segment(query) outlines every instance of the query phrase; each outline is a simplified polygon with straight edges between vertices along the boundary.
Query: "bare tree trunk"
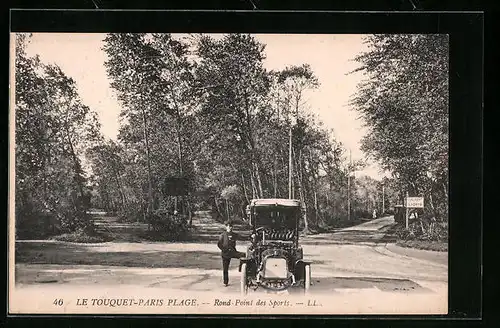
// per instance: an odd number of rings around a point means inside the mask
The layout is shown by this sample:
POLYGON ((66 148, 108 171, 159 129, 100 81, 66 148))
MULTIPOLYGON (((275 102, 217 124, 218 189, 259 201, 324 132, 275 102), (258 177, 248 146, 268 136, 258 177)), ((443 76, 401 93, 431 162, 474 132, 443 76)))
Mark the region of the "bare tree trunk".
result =
POLYGON ((307 204, 304 198, 304 194, 301 188, 300 189, 300 195, 301 201, 304 207, 304 230, 305 234, 308 234, 309 232, 308 213, 308 209, 307 204))
POLYGON ((277 170, 276 155, 274 156, 273 165, 273 197, 275 198, 277 197, 278 189, 278 183, 277 170))
POLYGON ((245 198, 248 204, 250 202, 247 191, 246 184, 244 177, 243 171, 242 173, 241 171, 241 176, 243 189, 245 197, 245 198))
POLYGON ((319 209, 317 193, 316 189, 315 187, 314 194, 313 192, 314 196, 315 211, 317 219, 320 219, 321 217, 319 209))
MULTIPOLYGON (((281 167, 281 172, 287 172, 287 167, 285 163, 285 156, 282 150, 280 150, 281 167)), ((287 175, 283 175, 283 178, 287 177, 285 176, 287 175)), ((286 191, 285 192, 286 194, 286 191)))
POLYGON ((258 163, 254 162, 255 171, 256 175, 258 190, 258 194, 259 198, 260 198, 264 197, 260 173, 258 163))
POLYGON ((448 202, 449 196, 448 189, 446 183, 443 182, 442 185, 446 201, 446 205, 448 202))
MULTIPOLYGON (((147 219, 147 210, 144 209, 144 206, 140 206, 142 207, 143 217, 143 222, 146 223, 147 219)), ((149 223, 148 225, 148 230, 149 228, 149 223)))
POLYGON ((214 199, 214 201, 216 208, 218 214, 221 215, 223 214, 223 212, 220 208, 220 205, 216 196, 214 199))
POLYGON ((116 169, 113 164, 111 165, 115 181, 116 181, 120 196, 121 200, 122 209, 124 209, 125 205, 126 202, 124 193, 123 192, 122 187, 117 170, 116 169))
MULTIPOLYGON (((181 110, 176 97, 173 87, 169 84, 169 88, 175 109, 175 124, 177 144, 178 160, 178 171, 181 177, 183 173, 183 154, 182 135, 181 137, 182 131, 182 119, 181 110)), ((164 111, 166 118, 169 114, 165 111, 164 111)))
POLYGON ((301 185, 299 188, 301 201, 304 207, 304 231, 307 235, 309 232, 309 226, 308 213, 308 209, 305 192, 302 182, 301 185))
POLYGON ((256 198, 257 190, 255 184, 254 175, 253 170, 250 170, 250 175, 252 191, 252 199, 254 199, 256 198))
POLYGON ((177 141, 178 161, 179 161, 178 166, 179 174, 182 178, 183 172, 183 152, 181 132, 181 124, 180 119, 181 121, 179 110, 177 110, 176 131, 177 137, 177 141))
POLYGON ((251 122, 250 106, 248 100, 248 96, 246 92, 244 94, 244 100, 245 104, 244 108, 245 112, 244 114, 246 119, 245 121, 246 125, 248 142, 249 147, 252 170, 254 171, 255 177, 257 184, 257 194, 259 198, 263 197, 263 193, 262 182, 259 167, 256 158, 256 149, 253 138, 253 130, 251 122))
POLYGON ((47 179, 47 169, 45 160, 44 159, 42 164, 43 168, 42 170, 43 176, 43 200, 45 201, 48 199, 47 194, 48 194, 47 179))
POLYGON ((430 190, 429 195, 429 204, 431 208, 431 209, 432 212, 437 219, 438 215, 438 214, 436 209, 434 205, 434 201, 432 195, 432 190, 430 190))
POLYGON ((152 208, 153 192, 152 183, 151 166, 150 151, 149 138, 147 126, 147 120, 146 113, 143 107, 141 105, 141 110, 143 118, 143 131, 145 144, 146 148, 147 164, 148 189, 148 202, 146 211, 148 220, 148 232, 152 226, 149 220, 149 215, 151 214, 152 208))
POLYGON ((83 198, 84 194, 83 193, 83 187, 81 182, 79 178, 80 178, 79 173, 80 175, 80 164, 77 157, 74 149, 72 140, 68 130, 66 127, 67 136, 67 140, 70 148, 71 156, 73 161, 75 177, 76 177, 76 182, 79 195, 79 196, 83 198))
POLYGON ((297 175, 299 194, 300 201, 304 208, 304 234, 308 234, 309 230, 308 215, 308 210, 305 197, 303 185, 303 182, 302 167, 300 159, 301 159, 301 150, 299 150, 299 153, 298 158, 294 155, 296 164, 295 166, 297 169, 297 175))
POLYGON ((46 138, 46 130, 47 132, 45 121, 42 117, 43 108, 39 107, 37 113, 40 117, 39 121, 41 124, 36 127, 38 130, 38 134, 42 136, 42 144, 40 145, 42 149, 41 154, 42 159, 43 189, 43 198, 44 202, 48 200, 47 172, 47 163, 50 164, 51 160, 50 151, 50 147, 47 148, 48 142, 44 142, 46 138))
POLYGON ((187 203, 188 216, 189 218, 189 226, 192 226, 193 222, 192 224, 193 216, 193 211, 192 211, 190 198, 189 195, 186 201, 187 203))
MULTIPOLYGON (((178 166, 179 176, 183 177, 184 172, 183 168, 183 160, 184 162, 183 154, 182 131, 182 117, 179 105, 174 91, 171 85, 170 90, 173 102, 174 102, 176 118, 176 128, 177 142, 178 162, 178 166)), ((185 215, 186 206, 188 211, 189 221, 189 225, 192 225, 192 213, 191 209, 190 194, 186 197, 182 196, 182 211, 185 215)))
POLYGON ((319 208, 317 193, 318 188, 317 177, 316 171, 312 169, 313 163, 312 153, 310 149, 309 150, 309 161, 311 168, 311 176, 312 174, 314 193, 313 191, 314 196, 314 200, 315 208, 316 218, 321 219, 321 214, 319 208))

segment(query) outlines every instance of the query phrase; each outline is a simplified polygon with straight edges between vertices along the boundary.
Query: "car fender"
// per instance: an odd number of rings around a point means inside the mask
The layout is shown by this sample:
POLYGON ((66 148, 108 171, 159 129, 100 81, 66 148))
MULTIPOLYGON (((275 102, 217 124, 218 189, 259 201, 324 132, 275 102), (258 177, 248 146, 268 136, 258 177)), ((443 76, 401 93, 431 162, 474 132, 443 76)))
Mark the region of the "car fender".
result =
POLYGON ((242 272, 241 271, 242 264, 247 263, 249 263, 253 261, 253 259, 249 258, 240 258, 239 266, 238 268, 238 272, 242 272))
POLYGON ((301 259, 299 259, 295 261, 295 272, 294 274, 296 279, 299 280, 303 279, 303 275, 305 266, 307 265, 311 265, 313 263, 310 261, 305 260, 301 259))
POLYGON ((298 259, 297 261, 296 259, 295 265, 311 265, 312 263, 312 261, 302 260, 304 259, 298 259))

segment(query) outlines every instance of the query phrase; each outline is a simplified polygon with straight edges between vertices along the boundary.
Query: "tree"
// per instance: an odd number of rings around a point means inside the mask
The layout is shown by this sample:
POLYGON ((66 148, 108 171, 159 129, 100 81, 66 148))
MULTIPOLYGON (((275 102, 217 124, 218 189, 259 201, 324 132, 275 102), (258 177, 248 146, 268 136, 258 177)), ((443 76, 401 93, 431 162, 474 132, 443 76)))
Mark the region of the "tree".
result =
POLYGON ((128 202, 124 187, 123 178, 125 167, 123 160, 123 150, 115 141, 109 140, 86 150, 86 155, 90 163, 93 177, 94 185, 97 190, 100 197, 102 208, 108 211, 124 210, 128 202))
POLYGON ((221 204, 220 197, 239 185, 238 197, 221 197, 234 204, 238 204, 244 214, 244 206, 251 198, 266 197, 288 197, 288 178, 292 177, 295 188, 305 207, 305 233, 312 228, 329 224, 330 209, 325 203, 332 202, 327 192, 320 194, 319 189, 329 183, 331 190, 343 174, 340 168, 342 146, 332 138, 332 134, 318 123, 317 119, 306 112, 305 93, 317 87, 319 83, 310 66, 306 65, 288 67, 281 71, 267 71, 262 67, 265 57, 264 46, 248 35, 232 34, 216 39, 202 35, 197 41, 196 90, 201 106, 196 113, 203 136, 198 149, 200 156, 197 166, 204 182, 200 184, 212 196, 215 211, 222 217, 226 211, 221 204), (293 128, 292 149, 293 176, 289 174, 289 133, 293 128), (298 122, 292 126, 292 119, 298 122))
POLYGON ((87 201, 86 178, 81 165, 81 158, 83 150, 98 139, 99 124, 96 114, 83 104, 78 94, 75 83, 58 66, 42 64, 38 57, 28 57, 24 49, 30 37, 23 35, 16 35, 16 101, 15 105, 16 123, 16 222, 19 235, 33 236, 34 232, 43 235, 47 233, 68 232, 92 227, 85 216, 89 205, 87 201), (51 227, 44 225, 48 222, 51 227), (45 217, 48 221, 42 222, 45 217))
MULTIPOLYGON (((130 190, 135 197, 125 192, 130 203, 140 200, 151 209, 162 207, 167 200, 162 196, 161 184, 165 175, 187 175, 196 194, 190 199, 202 204, 210 204, 217 217, 244 214, 245 205, 253 198, 270 197, 286 197, 289 176, 293 179, 294 188, 305 207, 305 230, 330 224, 331 211, 336 211, 342 217, 345 198, 334 200, 327 194, 343 184, 346 176, 341 167, 342 146, 306 109, 305 94, 320 84, 309 65, 293 66, 280 71, 268 71, 264 69, 265 47, 249 34, 231 34, 217 38, 201 35, 188 44, 166 35, 156 34, 107 35, 104 48, 109 57, 106 64, 112 83, 123 106, 119 142, 122 153, 124 190, 130 190), (289 133, 293 128, 292 149, 293 175, 289 175, 289 133), (298 122, 292 125, 292 119, 298 122)), ((118 193, 107 192, 115 198, 119 200, 118 193)))
POLYGON ((214 165, 219 165, 219 159, 227 164, 232 163, 229 167, 234 167, 232 174, 236 184, 240 185, 247 195, 251 193, 252 198, 265 197, 265 189, 260 162, 261 158, 257 144, 258 115, 263 109, 264 102, 269 86, 267 74, 263 67, 264 47, 249 35, 229 34, 218 40, 205 36, 199 40, 197 52, 199 62, 196 68, 197 88, 202 105, 198 114, 201 126, 205 127, 203 134, 207 141, 205 149, 210 153, 210 158, 214 160, 214 165), (246 185, 250 179, 250 188, 246 185))
MULTIPOLYGON (((298 182, 299 196, 300 200, 305 207, 304 216, 304 220, 305 226, 304 230, 307 234, 308 229, 307 203, 305 200, 307 191, 305 188, 303 150, 304 152, 304 137, 306 125, 304 121, 303 105, 302 100, 304 95, 304 91, 318 87, 319 83, 312 70, 309 65, 305 65, 288 67, 278 73, 278 83, 282 85, 284 93, 285 105, 285 112, 293 117, 296 122, 294 127, 291 118, 287 121, 290 125, 289 129, 290 137, 290 150, 293 154, 295 165, 291 165, 290 172, 293 172, 293 166, 295 166, 295 175, 298 182)), ((293 196, 293 187, 292 189, 292 198, 293 196)))
POLYGON ((359 85, 358 91, 352 103, 356 111, 360 113, 369 131, 362 141, 362 148, 382 164, 385 169, 394 173, 395 177, 401 184, 400 191, 407 190, 412 195, 424 195, 428 205, 426 209, 439 219, 447 219, 448 176, 448 37, 444 35, 372 35, 365 40, 371 49, 355 58, 362 66, 357 70, 366 73, 367 79, 359 85))
MULTIPOLYGON (((154 209, 167 201, 160 191, 162 181, 166 175, 190 177, 193 173, 191 147, 189 143, 193 130, 186 129, 193 122, 190 116, 195 106, 195 99, 192 95, 192 65, 188 59, 189 52, 188 45, 172 38, 171 34, 110 34, 106 37, 104 49, 108 56, 106 64, 108 74, 112 80, 111 86, 117 91, 118 97, 123 106, 122 115, 127 121, 121 128, 119 136, 120 141, 131 152, 135 152, 138 160, 136 164, 143 162, 147 173, 146 181, 147 197, 147 216, 154 209), (144 157, 143 161, 138 159, 144 157)), ((177 207, 177 198, 175 198, 175 207, 177 207)), ((187 207, 189 211, 189 199, 187 207)))

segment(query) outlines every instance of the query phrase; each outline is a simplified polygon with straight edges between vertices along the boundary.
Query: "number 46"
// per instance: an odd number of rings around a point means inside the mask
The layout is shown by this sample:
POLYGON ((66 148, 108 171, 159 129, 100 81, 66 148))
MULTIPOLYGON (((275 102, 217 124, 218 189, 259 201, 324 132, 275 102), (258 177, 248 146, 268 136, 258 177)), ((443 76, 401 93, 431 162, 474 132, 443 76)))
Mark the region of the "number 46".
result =
POLYGON ((62 306, 63 304, 63 299, 55 299, 53 303, 54 305, 58 306, 62 306))

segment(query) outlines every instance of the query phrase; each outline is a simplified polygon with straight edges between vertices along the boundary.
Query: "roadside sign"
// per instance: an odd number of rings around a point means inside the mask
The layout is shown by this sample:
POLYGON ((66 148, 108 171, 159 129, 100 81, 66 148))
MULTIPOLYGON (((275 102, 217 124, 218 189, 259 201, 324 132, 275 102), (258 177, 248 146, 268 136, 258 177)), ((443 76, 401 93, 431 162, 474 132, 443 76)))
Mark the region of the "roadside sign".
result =
POLYGON ((409 208, 424 208, 424 198, 422 197, 406 197, 406 207, 409 208))

